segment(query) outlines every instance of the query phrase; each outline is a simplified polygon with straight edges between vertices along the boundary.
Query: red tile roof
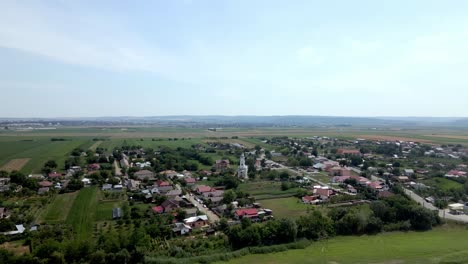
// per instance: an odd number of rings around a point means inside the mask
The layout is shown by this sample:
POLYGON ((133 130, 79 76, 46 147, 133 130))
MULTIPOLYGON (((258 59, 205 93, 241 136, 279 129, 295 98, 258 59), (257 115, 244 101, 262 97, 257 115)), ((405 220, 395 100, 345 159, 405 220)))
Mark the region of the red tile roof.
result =
POLYGON ((48 177, 54 178, 63 176, 62 175, 62 174, 55 172, 51 173, 50 174, 49 172, 48 177))
POLYGON ((41 187, 49 187, 53 185, 53 183, 49 181, 42 181, 38 183, 41 187))
POLYGON ((302 197, 303 202, 304 201, 309 201, 307 202, 313 201, 318 197, 315 196, 306 196, 302 197))
POLYGON ((199 185, 201 186, 197 186, 197 192, 202 193, 208 192, 212 191, 212 187, 204 185, 199 185))
POLYGON ((164 212, 164 208, 161 206, 154 206, 156 207, 152 207, 152 211, 156 213, 162 213, 164 212))
POLYGON ((188 183, 195 183, 196 181, 196 179, 192 178, 188 177, 190 178, 185 178, 185 182, 188 183))
POLYGON ((164 181, 158 180, 157 183, 158 187, 169 186, 170 186, 170 183, 166 181, 164 181))
POLYGON ((242 216, 253 217, 258 215, 258 213, 257 209, 253 208, 249 208, 245 209, 239 209, 235 212, 237 216, 242 216))

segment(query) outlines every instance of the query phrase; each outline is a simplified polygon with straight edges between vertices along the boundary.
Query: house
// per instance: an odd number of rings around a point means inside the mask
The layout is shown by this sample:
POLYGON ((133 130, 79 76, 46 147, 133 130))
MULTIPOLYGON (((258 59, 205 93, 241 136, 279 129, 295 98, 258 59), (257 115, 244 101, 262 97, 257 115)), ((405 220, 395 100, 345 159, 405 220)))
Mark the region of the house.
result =
POLYGON ((127 181, 127 189, 133 191, 138 190, 141 182, 136 180, 131 179, 127 181))
POLYGON ((107 191, 112 190, 112 184, 103 184, 102 189, 103 191, 107 191))
POLYGON ((207 170, 203 170, 199 171, 199 174, 203 176, 211 176, 212 174, 212 172, 207 170))
POLYGON ((197 216, 191 217, 184 219, 184 223, 192 228, 199 228, 208 225, 208 217, 205 215, 201 215, 197 216))
POLYGON ((62 177, 62 174, 55 172, 51 172, 53 173, 49 173, 48 176, 50 178, 57 178, 62 177))
POLYGON ((95 171, 100 170, 100 165, 96 163, 88 165, 88 171, 95 171))
POLYGON ((164 209, 165 214, 166 213, 171 212, 176 209, 179 208, 179 203, 176 201, 172 199, 164 201, 161 205, 164 209))
POLYGON ((134 175, 138 180, 142 180, 147 179, 151 180, 154 179, 155 175, 155 173, 151 171, 147 170, 142 170, 135 172, 134 175))
POLYGON ((397 181, 402 183, 407 182, 410 180, 408 176, 398 176, 394 178, 397 180, 397 181))
POLYGON ((174 228, 172 228, 172 231, 178 235, 184 235, 190 233, 192 229, 189 225, 182 223, 175 223, 174 226, 174 228))
POLYGON ((48 181, 40 181, 42 182, 38 182, 38 185, 42 187, 50 187, 54 184, 52 182, 48 181))
POLYGON ((113 208, 112 213, 112 218, 115 219, 119 219, 123 217, 123 214, 121 208, 113 208))
POLYGON ((207 192, 211 192, 213 189, 212 187, 204 185, 198 185, 196 188, 196 192, 200 194, 207 193, 207 192))
POLYGON ((320 197, 321 200, 328 200, 333 194, 333 190, 326 188, 315 188, 312 193, 320 197))
POLYGON ((162 206, 154 206, 156 207, 152 207, 152 211, 155 213, 159 214, 164 213, 164 207, 162 206))
POLYGON ((192 217, 197 215, 198 209, 196 208, 187 208, 186 210, 185 208, 186 216, 188 217, 192 217))
POLYGON ((168 193, 170 191, 174 190, 173 186, 162 186, 160 187, 155 187, 158 189, 159 193, 164 194, 168 193))
POLYGON ((43 187, 38 189, 38 193, 39 195, 44 194, 50 191, 48 190, 51 188, 47 187, 43 187))
POLYGON ((194 185, 196 183, 196 179, 189 177, 184 179, 185 183, 189 186, 194 185))
POLYGON ((113 190, 119 191, 123 189, 123 185, 119 184, 115 184, 117 185, 113 185, 113 190))
POLYGON ((90 185, 91 184, 91 180, 88 178, 84 178, 81 180, 84 185, 90 185))
POLYGON ((356 155, 361 156, 361 152, 359 150, 353 149, 338 149, 336 153, 336 154, 341 155, 356 155))
POLYGON ((319 198, 316 196, 305 196, 301 198, 303 199, 302 200, 304 204, 311 204, 316 203, 315 201, 319 198))
POLYGON ((245 217, 252 218, 256 218, 258 217, 258 213, 257 209, 253 208, 246 208, 244 209, 238 209, 235 211, 235 215, 237 219, 241 219, 245 217))
POLYGON ((357 194, 357 190, 351 185, 348 184, 347 187, 347 192, 350 194, 357 194))
POLYGON ((228 160, 216 160, 215 167, 216 171, 221 171, 221 172, 229 168, 230 166, 230 161, 228 160))
POLYGON ((223 197, 209 197, 208 199, 211 201, 212 205, 217 206, 221 204, 223 200, 223 197))
POLYGON ((208 192, 203 192, 202 194, 205 198, 212 197, 222 197, 224 195, 224 191, 222 190, 218 190, 212 189, 212 191, 208 192))
POLYGON ((347 180, 351 178, 350 176, 336 176, 332 178, 332 182, 335 183, 343 183, 347 180))
POLYGON ((0 219, 7 218, 9 218, 11 214, 7 208, 1 207, 0 208, 0 219))
POLYGON ((9 184, 10 182, 10 178, 0 178, 0 186, 4 186, 9 184))
POLYGON ((457 170, 451 170, 444 175, 446 177, 451 177, 455 178, 462 177, 466 177, 467 173, 463 171, 457 170))
POLYGON ((370 182, 367 186, 372 189, 375 190, 379 191, 384 189, 383 188, 383 187, 380 182, 370 182))
POLYGON ((159 180, 154 184, 158 187, 164 187, 171 186, 171 184, 167 181, 163 181, 159 180))
POLYGON ((412 169, 405 169, 404 172, 405 177, 406 176, 410 176, 414 175, 414 170, 412 169))
POLYGON ((158 174, 163 175, 164 175, 169 178, 171 178, 175 177, 178 173, 176 171, 170 170, 165 170, 167 171, 163 171, 158 174))
POLYGON ((174 197, 178 196, 182 194, 182 191, 178 189, 176 189, 168 191, 165 195, 170 198, 176 198, 174 197))

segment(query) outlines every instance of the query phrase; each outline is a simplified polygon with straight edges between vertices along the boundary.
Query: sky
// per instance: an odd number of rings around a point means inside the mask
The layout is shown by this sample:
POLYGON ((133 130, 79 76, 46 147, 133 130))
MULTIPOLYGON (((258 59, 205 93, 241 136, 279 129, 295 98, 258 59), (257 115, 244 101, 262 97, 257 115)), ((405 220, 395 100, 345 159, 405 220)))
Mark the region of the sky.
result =
POLYGON ((468 1, 394 0, 344 1, 206 0, 136 1, 25 1, 3 0, 0 5, 0 117, 80 117, 113 116, 210 115, 312 115, 335 116, 412 116, 468 117, 468 1))

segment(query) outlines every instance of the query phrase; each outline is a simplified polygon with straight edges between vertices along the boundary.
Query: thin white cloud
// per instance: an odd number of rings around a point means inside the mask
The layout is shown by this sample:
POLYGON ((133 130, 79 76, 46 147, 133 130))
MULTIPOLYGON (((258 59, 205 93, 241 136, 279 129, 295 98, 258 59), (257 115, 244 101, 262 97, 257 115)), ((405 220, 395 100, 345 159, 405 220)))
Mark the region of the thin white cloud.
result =
POLYGON ((91 17, 82 17, 65 8, 51 8, 41 5, 23 5, 19 2, 13 1, 1 1, 0 6, 0 47, 14 49, 33 54, 50 58, 63 63, 92 67, 109 70, 122 71, 145 71, 169 75, 176 66, 174 64, 175 58, 151 45, 151 49, 147 48, 148 45, 141 40, 120 30, 117 22, 114 27, 108 25, 113 23, 99 24, 100 21, 105 20, 91 17))

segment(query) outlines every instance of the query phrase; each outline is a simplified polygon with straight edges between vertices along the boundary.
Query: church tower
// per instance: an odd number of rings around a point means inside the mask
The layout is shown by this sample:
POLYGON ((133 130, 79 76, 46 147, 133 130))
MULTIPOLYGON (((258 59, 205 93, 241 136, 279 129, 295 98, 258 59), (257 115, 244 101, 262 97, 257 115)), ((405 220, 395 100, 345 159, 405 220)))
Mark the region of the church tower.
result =
POLYGON ((239 167, 237 173, 238 178, 248 179, 248 167, 245 163, 245 157, 243 152, 240 158, 240 162, 239 167))

